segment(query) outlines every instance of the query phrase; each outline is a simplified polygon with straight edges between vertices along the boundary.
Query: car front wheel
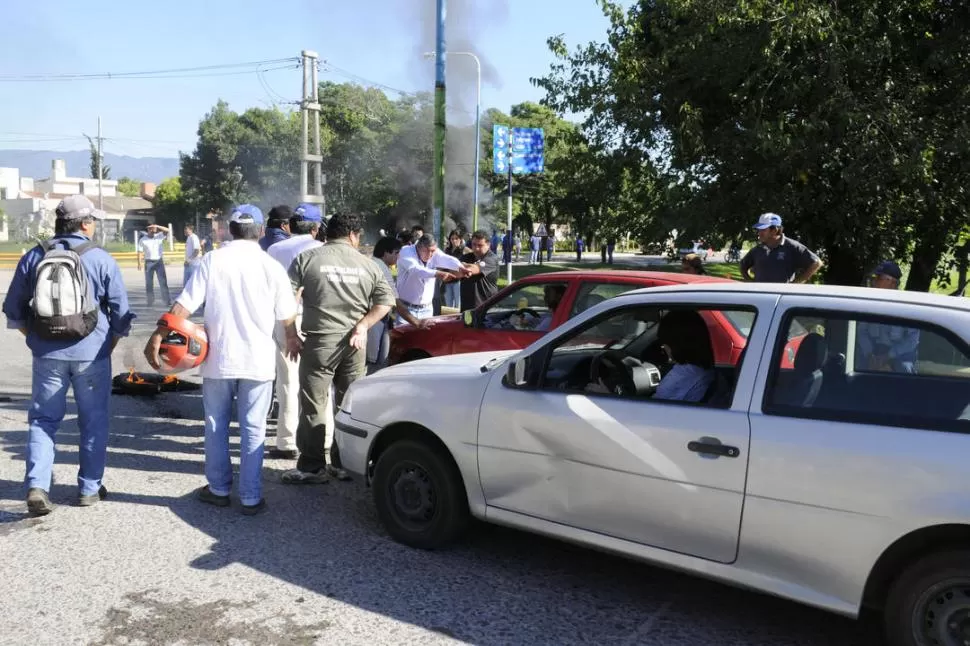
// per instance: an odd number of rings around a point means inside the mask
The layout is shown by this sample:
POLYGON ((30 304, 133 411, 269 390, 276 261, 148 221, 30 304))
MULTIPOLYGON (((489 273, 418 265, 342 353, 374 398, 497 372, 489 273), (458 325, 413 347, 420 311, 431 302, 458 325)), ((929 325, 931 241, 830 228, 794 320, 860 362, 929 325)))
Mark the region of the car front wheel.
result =
POLYGON ((434 549, 445 545, 457 537, 467 525, 469 518, 467 498, 460 474, 449 456, 441 449, 419 441, 403 440, 393 444, 382 453, 376 465, 373 480, 373 494, 378 515, 387 532, 398 542, 421 549, 434 549))
POLYGON ((893 646, 964 646, 970 643, 970 551, 956 550, 936 554, 923 558, 904 571, 891 588, 884 611, 884 619, 887 642, 893 646))

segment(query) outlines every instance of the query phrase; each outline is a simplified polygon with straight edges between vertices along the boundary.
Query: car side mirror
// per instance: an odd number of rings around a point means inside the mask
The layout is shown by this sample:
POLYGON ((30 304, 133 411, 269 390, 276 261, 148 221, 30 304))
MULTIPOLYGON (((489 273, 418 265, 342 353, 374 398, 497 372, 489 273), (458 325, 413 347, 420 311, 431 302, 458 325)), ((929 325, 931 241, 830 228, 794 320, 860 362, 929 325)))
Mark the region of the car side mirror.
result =
POLYGON ((527 358, 510 361, 508 367, 505 380, 506 385, 512 387, 522 387, 527 385, 526 372, 526 368, 527 358))
POLYGON ((474 310, 467 310, 463 312, 463 320, 465 327, 475 327, 475 321, 474 310))

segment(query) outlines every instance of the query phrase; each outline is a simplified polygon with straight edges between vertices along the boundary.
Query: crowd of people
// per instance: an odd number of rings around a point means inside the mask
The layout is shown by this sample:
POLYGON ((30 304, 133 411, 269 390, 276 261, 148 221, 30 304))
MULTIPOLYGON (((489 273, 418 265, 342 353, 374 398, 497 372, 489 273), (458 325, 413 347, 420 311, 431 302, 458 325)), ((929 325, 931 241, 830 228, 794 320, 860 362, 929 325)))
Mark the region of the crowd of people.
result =
MULTIPOLYGON (((195 494, 204 503, 227 508, 234 480, 229 448, 229 431, 234 402, 241 438, 238 495, 242 513, 250 516, 266 509, 261 477, 268 415, 275 394, 278 403, 276 445, 266 453, 272 458, 296 461, 281 477, 285 484, 319 484, 348 477, 339 464, 339 447, 333 443, 334 412, 352 382, 386 364, 393 325, 431 327, 442 304, 462 311, 477 308, 497 293, 500 262, 493 233, 451 231, 445 250, 419 226, 376 241, 370 258, 360 252, 363 222, 358 215, 337 213, 325 221, 317 205, 275 206, 265 220, 259 207, 243 204, 230 211, 227 222, 232 241, 206 254, 190 224, 185 227, 186 244, 182 292, 174 299, 169 295, 162 248, 171 231, 153 224, 139 243, 138 265, 144 269, 149 306, 154 302, 153 281, 157 278, 169 315, 186 320, 201 310, 208 341, 208 355, 201 366, 206 482, 195 494)), ((19 262, 2 307, 9 327, 22 331, 34 358, 25 479, 27 508, 32 515, 49 514, 54 507, 49 498, 57 432, 66 412, 68 390, 72 388, 78 409, 79 441, 78 505, 91 507, 108 494, 103 482, 108 440, 112 350, 130 333, 134 317, 116 260, 92 243, 100 214, 87 197, 71 196, 57 206, 54 238, 28 251, 19 262)), ((817 254, 785 235, 780 216, 767 212, 755 224, 759 243, 740 260, 744 279, 763 282, 808 282, 823 266, 817 254)), ((912 362, 913 340, 887 324, 861 330, 873 350, 869 355, 905 370, 912 362)), ((164 370, 161 346, 169 331, 162 319, 146 343, 144 354, 152 368, 164 370)), ((903 274, 895 262, 885 261, 873 272, 869 285, 896 290, 903 274)), ((702 259, 687 254, 681 262, 685 273, 705 273, 702 259)), ((545 295, 552 311, 558 295, 545 295)))

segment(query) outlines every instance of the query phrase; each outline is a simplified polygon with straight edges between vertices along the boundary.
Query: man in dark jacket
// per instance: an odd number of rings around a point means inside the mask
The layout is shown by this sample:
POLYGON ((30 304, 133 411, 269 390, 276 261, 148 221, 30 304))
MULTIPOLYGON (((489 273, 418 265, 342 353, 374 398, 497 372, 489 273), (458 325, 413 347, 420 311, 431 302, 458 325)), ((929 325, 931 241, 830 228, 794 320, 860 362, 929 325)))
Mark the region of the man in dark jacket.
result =
POLYGON ((293 217, 293 210, 287 205, 280 205, 274 207, 269 211, 265 233, 263 237, 259 240, 260 247, 265 251, 274 244, 290 237, 290 218, 293 217))
MULTIPOLYGON (((33 379, 26 457, 27 506, 30 515, 41 516, 50 513, 54 507, 49 498, 55 452, 55 436, 67 410, 67 389, 71 386, 78 411, 79 438, 78 505, 91 507, 106 496, 107 491, 103 484, 110 419, 111 369, 110 355, 121 338, 128 335, 135 315, 131 311, 119 267, 110 254, 97 247, 78 252, 98 308, 98 321, 93 331, 79 340, 42 338, 32 325, 32 302, 35 286, 35 271, 46 252, 39 245, 26 253, 19 262, 3 305, 8 327, 22 331, 33 356, 33 379)), ((91 243, 101 214, 89 199, 80 194, 65 198, 56 208, 55 239, 71 250, 91 243)))

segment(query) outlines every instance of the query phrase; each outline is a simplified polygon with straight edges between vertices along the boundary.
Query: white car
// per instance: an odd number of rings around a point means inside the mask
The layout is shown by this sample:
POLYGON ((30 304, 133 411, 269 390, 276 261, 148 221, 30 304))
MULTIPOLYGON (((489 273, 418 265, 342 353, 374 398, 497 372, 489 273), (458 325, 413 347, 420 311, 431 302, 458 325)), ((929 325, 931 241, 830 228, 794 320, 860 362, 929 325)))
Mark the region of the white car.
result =
POLYGON ((522 351, 447 356, 395 366, 353 383, 335 420, 342 465, 371 485, 378 514, 391 537, 413 547, 438 548, 459 536, 471 517, 540 533, 765 592, 854 617, 866 606, 883 610, 886 637, 893 646, 967 643, 970 627, 970 306, 964 299, 889 290, 791 285, 706 283, 632 291, 590 309, 522 351), (748 339, 728 365, 714 365, 707 328, 713 310, 730 318, 748 339))

